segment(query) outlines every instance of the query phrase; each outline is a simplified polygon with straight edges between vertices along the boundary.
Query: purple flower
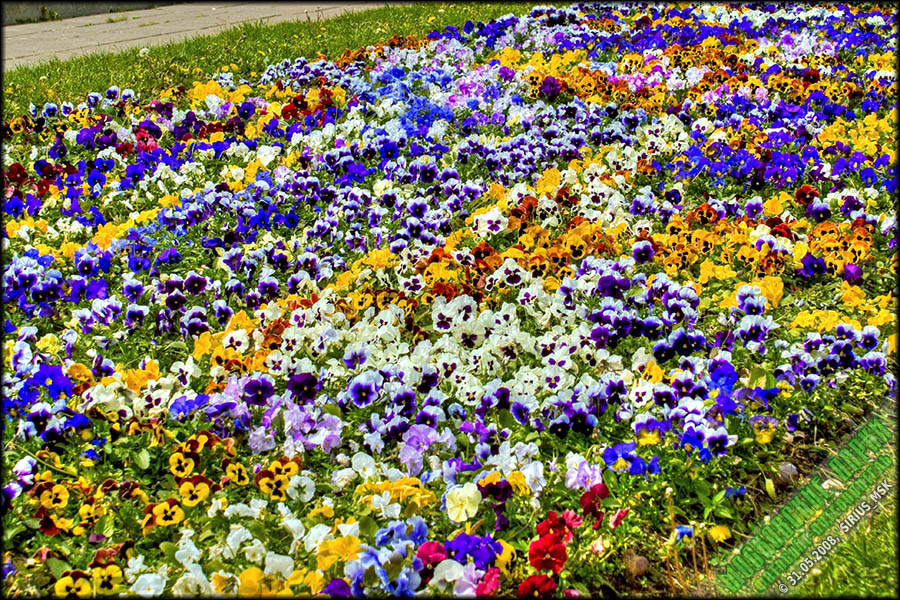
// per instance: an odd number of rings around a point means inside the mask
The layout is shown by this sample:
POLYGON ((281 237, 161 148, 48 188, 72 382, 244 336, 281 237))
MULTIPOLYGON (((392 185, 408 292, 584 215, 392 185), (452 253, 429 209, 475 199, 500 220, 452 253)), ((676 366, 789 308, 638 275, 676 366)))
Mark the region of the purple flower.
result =
POLYGON ((287 389, 297 401, 304 403, 308 403, 315 400, 318 383, 318 378, 313 374, 309 373, 291 374, 287 384, 287 389))
POLYGON ((553 76, 546 76, 539 87, 539 91, 542 96, 547 98, 552 101, 562 92, 562 85, 553 76))
POLYGON ((251 378, 245 385, 242 398, 247 404, 259 406, 264 405, 269 398, 274 394, 274 382, 271 377, 264 375, 255 378, 251 378))
POLYGON ((369 405, 377 399, 383 382, 383 378, 377 371, 368 371, 358 375, 351 380, 346 392, 349 396, 349 399, 358 407, 364 407, 369 405))
POLYGON ((643 264, 649 262, 655 254, 651 243, 647 241, 638 241, 633 244, 632 249, 632 253, 633 257, 638 264, 643 264))
POLYGON ((842 279, 853 285, 858 285, 862 280, 862 269, 857 265, 852 263, 844 264, 842 279))
POLYGON ((403 435, 404 444, 401 449, 399 456, 400 462, 406 466, 411 476, 416 476, 422 470, 424 454, 431 444, 435 443, 438 439, 438 434, 433 428, 426 425, 417 424, 411 426, 403 435))
POLYGON ((804 277, 810 278, 815 276, 824 274, 826 271, 826 264, 824 260, 820 258, 814 257, 811 253, 807 253, 801 260, 803 266, 800 272, 804 277))
POLYGON ((248 440, 248 444, 254 454, 258 454, 272 450, 275 446, 274 436, 262 425, 251 430, 248 440))

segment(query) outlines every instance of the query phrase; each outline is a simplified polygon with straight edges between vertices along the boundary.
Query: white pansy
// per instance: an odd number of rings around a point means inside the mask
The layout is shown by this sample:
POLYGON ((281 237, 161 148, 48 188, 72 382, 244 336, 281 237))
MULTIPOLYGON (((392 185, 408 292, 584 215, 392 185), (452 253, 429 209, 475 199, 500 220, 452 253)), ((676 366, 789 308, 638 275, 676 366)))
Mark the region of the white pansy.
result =
POLYGON ((265 547, 259 539, 253 538, 249 545, 244 548, 244 554, 246 559, 251 562, 257 564, 261 564, 267 552, 265 547))
POLYGON ((312 552, 316 550, 321 542, 326 540, 333 539, 330 526, 323 524, 317 524, 311 528, 304 538, 304 547, 307 552, 312 552))
POLYGON ((241 525, 232 525, 230 532, 226 538, 225 543, 225 550, 223 553, 226 558, 233 558, 237 553, 244 542, 249 540, 253 537, 249 530, 241 525))
POLYGON ((144 598, 149 598, 161 595, 165 587, 166 579, 160 575, 155 573, 146 573, 139 576, 130 589, 135 594, 144 598))
POLYGON ((270 551, 265 554, 265 575, 279 575, 285 580, 289 578, 294 569, 294 560, 290 556, 278 554, 270 551))

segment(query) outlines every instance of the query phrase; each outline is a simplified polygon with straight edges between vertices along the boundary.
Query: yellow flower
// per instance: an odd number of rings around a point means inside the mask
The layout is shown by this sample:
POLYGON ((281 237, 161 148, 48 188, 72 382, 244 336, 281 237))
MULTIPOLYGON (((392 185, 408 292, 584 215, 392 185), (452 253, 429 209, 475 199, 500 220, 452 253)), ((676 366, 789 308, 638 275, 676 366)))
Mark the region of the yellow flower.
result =
POLYGON ((846 281, 843 281, 841 286, 842 290, 842 301, 848 306, 852 308, 860 307, 861 306, 865 308, 865 292, 861 287, 852 285, 846 281))
POLYGON ((119 234, 119 227, 112 223, 106 223, 99 228, 91 241, 104 250, 108 249, 109 247, 119 234))
POLYGON ((546 194, 551 195, 555 194, 561 183, 561 172, 555 168, 551 168, 544 173, 536 184, 536 190, 539 195, 543 195, 546 194))
POLYGON ((772 276, 768 276, 754 282, 754 284, 759 286, 763 295, 772 304, 773 308, 778 306, 783 295, 784 284, 780 277, 772 276))
POLYGON ((312 594, 316 595, 320 593, 322 589, 326 586, 327 582, 326 578, 318 571, 311 571, 305 576, 304 581, 309 587, 312 594))
POLYGON ((229 478, 230 481, 242 486, 248 484, 250 480, 246 468, 241 463, 229 463, 225 470, 226 474, 229 478))
POLYGON ((480 480, 480 482, 483 487, 491 484, 499 482, 502 478, 501 473, 497 471, 493 471, 480 480))
POLYGON ((646 428, 641 428, 637 433, 637 438, 638 444, 642 446, 649 445, 657 445, 660 441, 660 433, 658 429, 646 428))
POLYGON ((84 365, 80 363, 72 363, 69 367, 67 371, 68 374, 71 378, 84 383, 90 383, 94 381, 94 374, 84 365))
POLYGON ((80 597, 85 597, 91 595, 92 591, 92 586, 87 578, 81 577, 75 579, 70 575, 66 575, 58 580, 54 585, 54 591, 56 596, 61 597, 69 597, 73 596, 80 597))
POLYGON ((765 445, 771 442, 775 432, 775 428, 768 425, 763 425, 755 428, 755 438, 758 443, 765 445))
POLYGON ((496 560, 496 564, 504 575, 508 575, 509 573, 508 569, 510 564, 516 557, 516 551, 511 545, 504 540, 498 540, 503 550, 496 560))
POLYGON ((270 477, 266 477, 259 479, 258 483, 260 490, 269 495, 272 500, 285 500, 289 486, 289 482, 288 478, 282 475, 273 475, 270 477))
POLYGON ((653 383, 657 383, 661 382, 664 376, 664 373, 655 360, 651 359, 645 366, 640 378, 650 381, 653 383))
POLYGON ((118 588, 118 584, 123 580, 123 571, 118 565, 112 564, 104 567, 95 567, 92 572, 92 576, 94 581, 94 587, 98 593, 103 595, 112 594, 116 592, 118 588))
POLYGON ((879 327, 894 320, 894 313, 889 310, 880 310, 875 316, 868 319, 867 324, 872 326, 879 327))
POLYGON ((780 196, 774 196, 763 204, 763 208, 766 215, 779 215, 783 213, 784 209, 780 196))
POLYGON ((183 510, 177 502, 162 502, 153 507, 152 512, 158 525, 167 525, 176 524, 182 521, 185 517, 183 510))
POLYGON ((177 477, 186 477, 193 471, 195 464, 193 458, 184 455, 180 452, 176 452, 169 456, 170 471, 177 477))
POLYGON ((721 542, 731 537, 731 533, 729 529, 722 525, 715 525, 709 529, 709 534, 712 539, 717 542, 721 542))
POLYGON ((82 247, 81 245, 73 242, 66 242, 61 245, 60 250, 63 256, 71 260, 73 259, 76 251, 82 247))
POLYGON ((239 580, 234 574, 223 572, 215 572, 210 578, 211 585, 216 594, 225 595, 234 595, 239 585, 239 580))
POLYGON ((263 571, 257 567, 251 567, 240 573, 240 585, 238 591, 238 596, 258 596, 262 595, 262 589, 261 582, 264 576, 263 571))
POLYGON ((356 559, 361 548, 359 539, 353 536, 348 535, 332 540, 323 541, 319 546, 319 551, 317 557, 317 569, 324 571, 329 568, 339 560, 346 562, 351 561, 356 559))
POLYGON ((515 470, 507 478, 507 480, 513 488, 516 493, 523 496, 530 496, 532 492, 525 476, 521 471, 515 470))
POLYGON ((388 267, 395 263, 394 256, 388 248, 372 250, 363 260, 363 264, 371 267, 377 269, 388 267))
POLYGON ((345 271, 336 278, 335 284, 336 289, 342 289, 347 287, 359 276, 351 271, 345 271))
POLYGON ((63 508, 67 505, 69 497, 69 491, 63 485, 57 484, 50 489, 43 492, 40 498, 41 505, 45 508, 54 510, 63 508))
POLYGON ((35 345, 42 351, 54 354, 60 350, 62 344, 58 337, 53 334, 45 334, 35 345))
POLYGON ((210 486, 205 482, 201 481, 196 484, 190 481, 185 481, 179 486, 178 490, 183 499, 185 506, 195 506, 207 498, 210 492, 210 486))
POLYGON ((308 518, 313 518, 320 515, 326 517, 324 518, 330 519, 334 517, 334 510, 332 505, 328 504, 322 504, 322 505, 314 509, 309 513, 308 518))

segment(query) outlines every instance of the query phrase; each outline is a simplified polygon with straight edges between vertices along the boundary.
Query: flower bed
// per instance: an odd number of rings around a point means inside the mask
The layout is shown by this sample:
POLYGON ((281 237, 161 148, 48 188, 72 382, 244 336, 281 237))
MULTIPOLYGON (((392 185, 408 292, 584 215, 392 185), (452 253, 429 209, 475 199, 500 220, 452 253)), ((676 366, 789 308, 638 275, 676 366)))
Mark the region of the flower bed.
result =
POLYGON ((335 61, 283 61, 251 83, 228 73, 148 99, 114 87, 77 106, 48 104, 3 123, 5 213, 3 434, 4 590, 13 594, 313 594, 566 595, 689 587, 686 549, 726 547, 796 480, 796 462, 804 472, 859 417, 895 389, 896 155, 897 93, 893 12, 856 6, 704 6, 597 6, 553 7, 346 52, 335 61))

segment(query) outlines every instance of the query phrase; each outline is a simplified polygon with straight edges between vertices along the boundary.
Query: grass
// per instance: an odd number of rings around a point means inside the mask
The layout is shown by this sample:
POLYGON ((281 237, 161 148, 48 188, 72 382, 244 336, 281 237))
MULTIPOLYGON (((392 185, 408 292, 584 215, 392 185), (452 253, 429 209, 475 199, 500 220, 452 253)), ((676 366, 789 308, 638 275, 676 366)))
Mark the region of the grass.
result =
POLYGON ((897 546, 896 499, 882 505, 870 516, 857 525, 850 535, 824 564, 812 570, 805 580, 794 590, 793 595, 800 597, 897 597, 898 592, 897 567, 897 546))
POLYGON ((140 57, 138 48, 112 53, 99 53, 63 60, 55 59, 38 65, 18 67, 4 73, 3 94, 5 119, 24 113, 31 101, 40 107, 45 101, 81 103, 90 91, 102 92, 113 85, 131 89, 145 97, 152 93, 174 85, 190 85, 223 70, 230 70, 251 80, 260 75, 269 64, 299 57, 314 58, 321 53, 333 59, 346 49, 354 49, 388 39, 395 35, 425 35, 448 24, 460 26, 468 20, 485 22, 510 13, 523 14, 541 1, 485 4, 469 2, 416 4, 411 6, 382 7, 343 15, 323 21, 287 22, 274 25, 244 24, 217 34, 151 47, 148 57, 140 57))

